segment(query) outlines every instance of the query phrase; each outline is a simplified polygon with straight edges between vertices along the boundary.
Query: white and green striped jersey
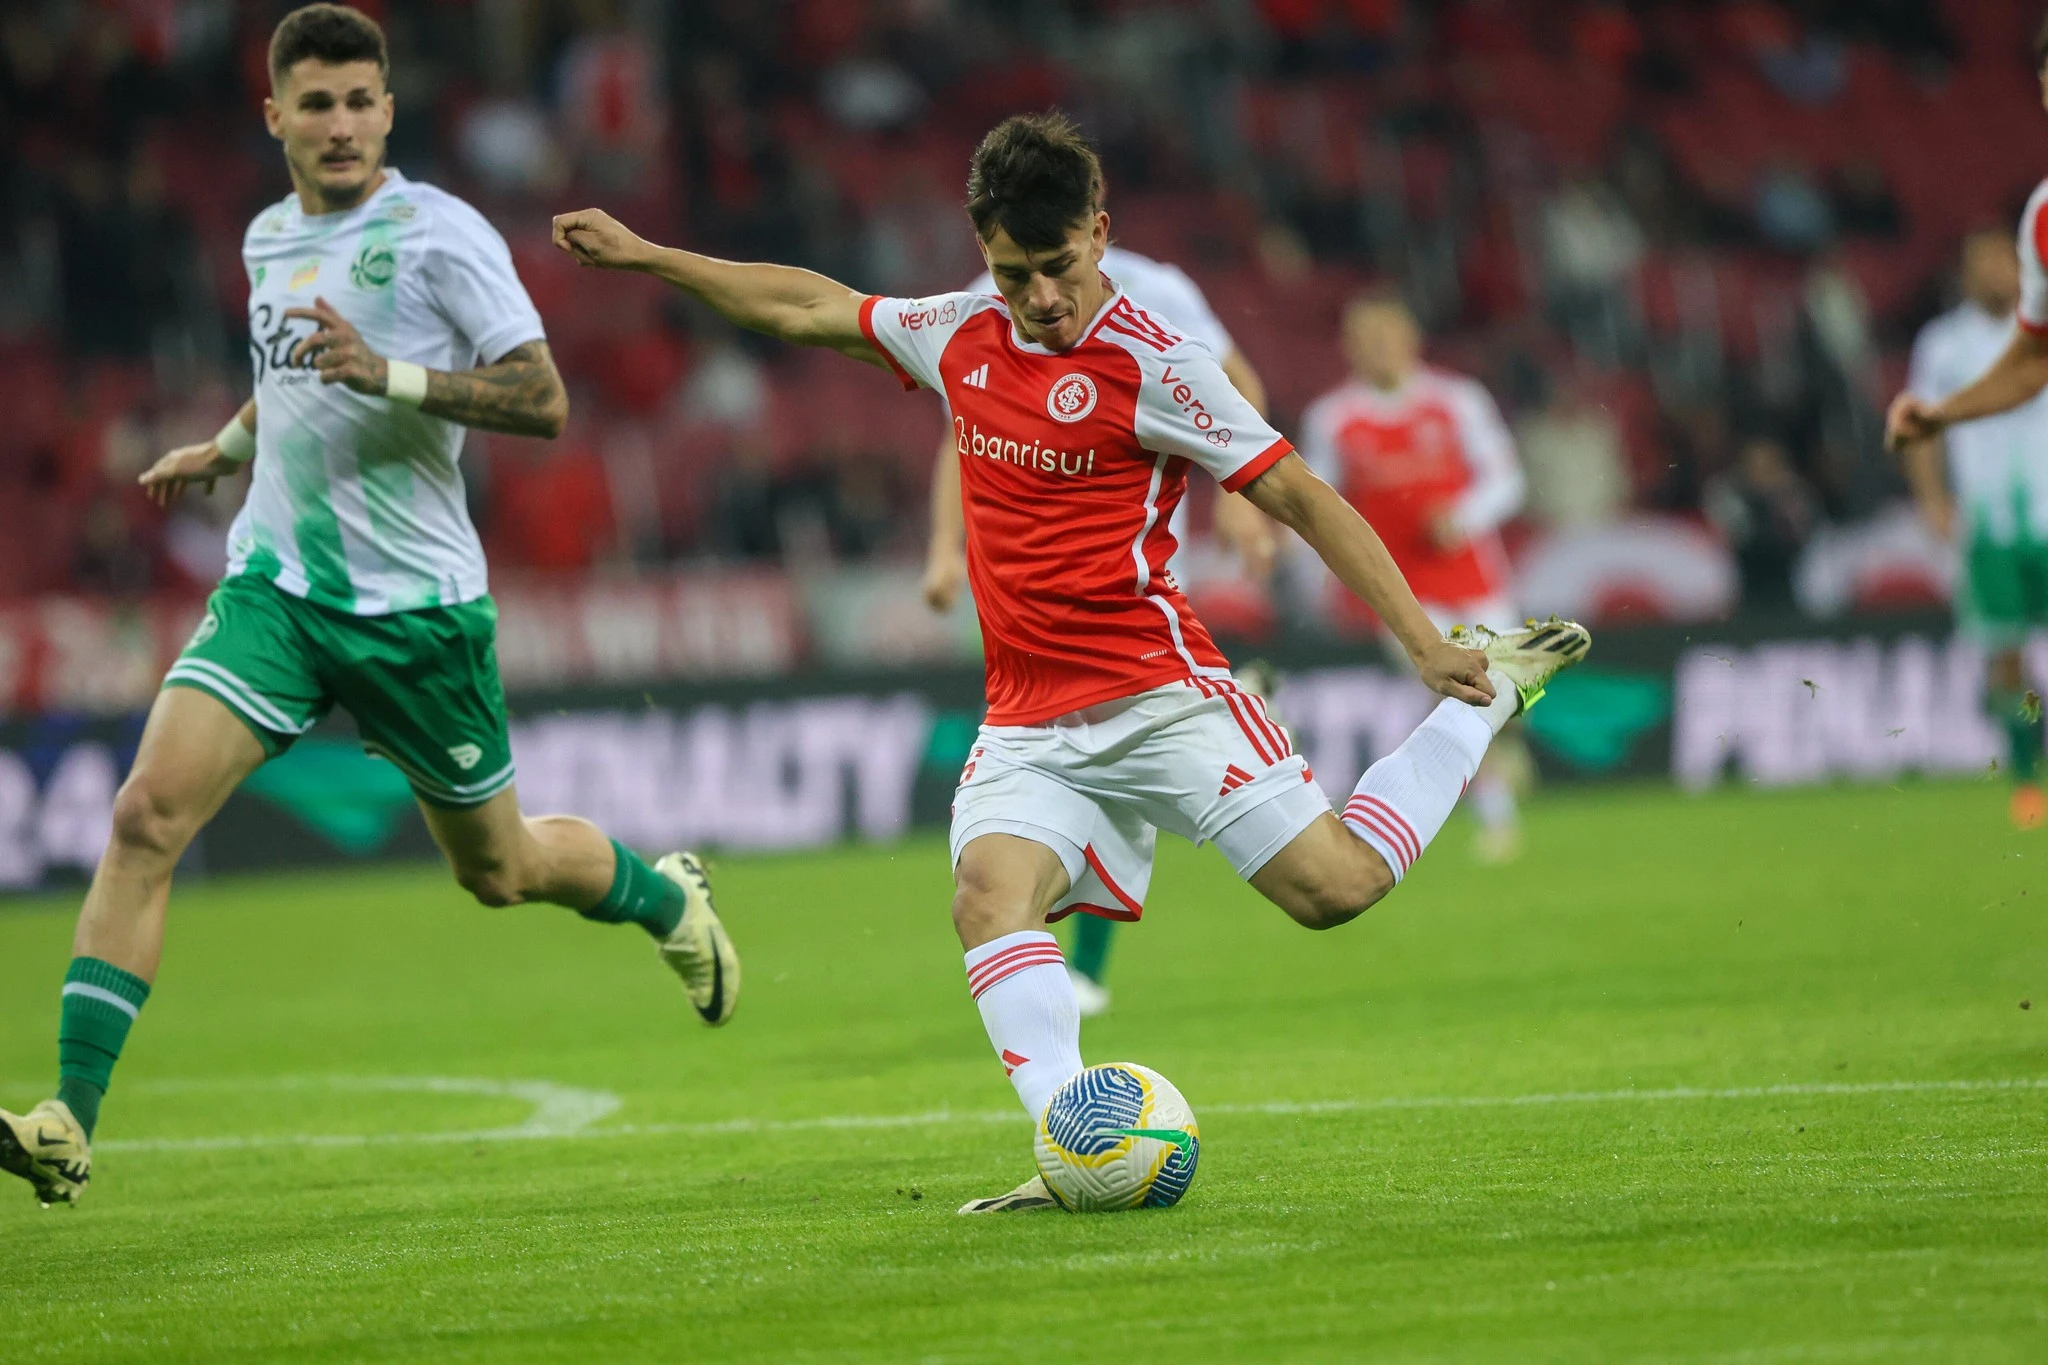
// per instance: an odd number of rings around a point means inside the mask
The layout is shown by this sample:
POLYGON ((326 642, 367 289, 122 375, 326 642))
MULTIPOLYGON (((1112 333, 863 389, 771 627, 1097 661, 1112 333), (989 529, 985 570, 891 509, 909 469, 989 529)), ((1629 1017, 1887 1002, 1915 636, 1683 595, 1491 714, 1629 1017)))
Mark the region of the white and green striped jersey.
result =
MULTIPOLYGON (((1979 538, 1995 544, 2048 543, 2048 393, 2004 413, 1951 427, 1944 433, 1948 476, 1958 508, 1964 519, 1963 544, 1979 538)), ((1930 401, 1938 401, 1969 385, 1989 369, 2010 344, 2016 328, 2012 315, 1993 315, 1968 301, 1927 323, 1917 337, 1912 354, 1908 390, 1930 401)))
POLYGON ((519 279, 504 240, 474 208, 441 190, 393 172, 361 206, 332 214, 306 215, 295 194, 257 215, 245 237, 243 254, 250 285, 249 320, 257 412, 255 469, 249 498, 229 533, 229 573, 257 573, 288 593, 355 614, 371 615, 467 602, 487 593, 487 570, 458 467, 464 428, 385 398, 322 383, 310 360, 290 364, 292 346, 318 329, 313 321, 283 316, 323 296, 381 356, 455 372, 494 362, 521 344, 545 338, 541 321, 519 279))

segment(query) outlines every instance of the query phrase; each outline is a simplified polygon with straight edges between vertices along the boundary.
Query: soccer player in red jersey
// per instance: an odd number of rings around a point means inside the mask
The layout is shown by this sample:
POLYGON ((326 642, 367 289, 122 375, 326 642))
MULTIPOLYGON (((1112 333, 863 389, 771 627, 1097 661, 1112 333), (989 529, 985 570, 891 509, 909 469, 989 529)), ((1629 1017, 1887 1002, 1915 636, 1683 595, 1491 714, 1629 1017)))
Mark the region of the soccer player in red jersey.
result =
MULTIPOLYGON (((1371 524, 1437 627, 1517 620, 1511 567, 1498 529, 1521 505, 1526 486, 1511 437, 1490 395, 1476 380, 1422 363, 1420 326, 1404 302, 1392 293, 1371 292, 1354 299, 1344 315, 1344 346, 1353 376, 1318 398, 1303 414, 1301 452, 1313 470, 1338 490, 1371 524)), ((1490 750, 1470 789, 1472 807, 1481 827, 1474 851, 1483 861, 1506 862, 1520 850, 1512 768, 1529 762, 1512 732, 1490 750)), ((1356 596, 1342 590, 1332 593, 1332 614, 1345 625, 1377 627, 1356 596)))
MULTIPOLYGON (((1059 947, 1046 924, 1078 908, 1135 920, 1142 912, 1158 828, 1216 844, 1253 887, 1307 928, 1330 928, 1356 917, 1395 887, 1443 824, 1497 731, 1589 646, 1584 628, 1565 623, 1453 644, 1433 626, 1373 530, 1230 385, 1213 354, 1131 303, 1098 269, 1109 231, 1096 153, 1062 115, 1009 118, 984 138, 971 160, 967 211, 1001 295, 947 294, 916 300, 869 297, 804 269, 727 262, 649 244, 597 209, 556 217, 555 242, 585 265, 644 271, 696 296, 734 322, 796 343, 831 347, 947 398, 961 470, 970 580, 984 637, 989 710, 956 794, 952 832, 956 893, 952 908, 970 986, 995 1052, 1034 1119, 1060 1085, 1081 1070, 1078 1013, 1059 947), (1446 698, 1406 742, 1367 772, 1339 817, 1262 703, 1242 691, 1165 566, 1175 544, 1166 526, 1195 464, 1299 534, 1389 626, 1426 684, 1446 698)), ((1006 1195, 970 1204, 963 1213, 1052 1204, 1036 1178, 1006 1195)))

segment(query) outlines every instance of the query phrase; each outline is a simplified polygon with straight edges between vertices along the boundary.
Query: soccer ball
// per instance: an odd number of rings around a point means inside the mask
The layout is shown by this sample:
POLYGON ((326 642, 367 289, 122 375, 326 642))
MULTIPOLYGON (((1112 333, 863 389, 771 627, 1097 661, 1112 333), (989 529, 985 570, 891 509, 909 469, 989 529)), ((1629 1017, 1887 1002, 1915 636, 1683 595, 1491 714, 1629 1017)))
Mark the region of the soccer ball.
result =
POLYGON ((1135 1063, 1112 1063, 1089 1067, 1065 1083, 1052 1097, 1037 1126, 1034 1153, 1038 1169, 1054 1199, 1071 1212, 1099 1212, 1175 1205, 1193 1182, 1199 1156, 1199 1129, 1192 1111, 1179 1091, 1161 1074, 1135 1063))

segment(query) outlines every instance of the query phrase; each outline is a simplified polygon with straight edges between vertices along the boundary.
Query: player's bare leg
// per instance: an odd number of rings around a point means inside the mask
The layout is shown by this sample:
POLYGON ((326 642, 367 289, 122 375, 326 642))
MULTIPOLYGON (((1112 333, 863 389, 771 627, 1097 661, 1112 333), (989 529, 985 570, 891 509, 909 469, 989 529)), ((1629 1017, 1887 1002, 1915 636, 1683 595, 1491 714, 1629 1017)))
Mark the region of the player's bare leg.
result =
POLYGON ((1384 857, 1331 814, 1318 819, 1249 878, 1250 885, 1304 927, 1317 930, 1334 928, 1356 918, 1392 890, 1397 882, 1384 857))
POLYGON ((515 789, 508 788, 477 807, 453 809, 421 801, 420 807, 459 884, 485 906, 505 907, 537 901, 565 906, 598 923, 637 923, 656 940, 663 958, 682 980, 692 1004, 707 1024, 720 1025, 732 1018, 740 985, 740 960, 715 910, 709 881, 699 860, 687 851, 669 854, 650 867, 637 855, 582 818, 559 815, 528 817, 520 812, 515 789))
POLYGON ((1985 706, 2007 737, 2009 770, 2015 782, 2009 805, 2010 820, 2017 829, 2036 829, 2048 824, 2048 800, 2039 781, 2043 758, 2043 730, 2038 695, 2032 705, 2027 702, 2025 655, 2017 646, 1995 650, 1986 661, 1985 706))
MULTIPOLYGON (((1046 915, 1066 895, 1071 881, 1061 857, 1045 844, 999 832, 976 837, 963 848, 955 872, 954 923, 964 949, 969 985, 991 1042, 1027 1111, 1036 1120, 1057 1087, 1082 1069, 1079 1045, 1080 1020, 1059 944, 1045 928, 1046 915)), ((962 1214, 1053 1207, 1053 1200, 1036 1175, 1012 1192, 963 1205, 962 1214)))
POLYGON ((110 837, 84 902, 74 940, 74 954, 63 990, 59 1042, 61 1079, 57 1096, 20 1117, 0 1111, 0 1168, 29 1180, 42 1203, 76 1202, 90 1176, 90 1140, 115 1062, 159 968, 172 873, 188 845, 240 782, 266 759, 265 749, 240 719, 216 698, 193 689, 173 687, 162 690, 153 704, 131 772, 115 799, 110 837))
POLYGON ((1452 637, 1484 648, 1496 697, 1484 708, 1446 698, 1402 745, 1379 761, 1364 776, 1340 815, 1318 819, 1250 877, 1251 884, 1307 928, 1330 928, 1356 917, 1396 886, 1440 830, 1478 770, 1492 742, 1507 722, 1536 701, 1550 677, 1584 657, 1591 639, 1582 626, 1553 620, 1509 633, 1452 637))

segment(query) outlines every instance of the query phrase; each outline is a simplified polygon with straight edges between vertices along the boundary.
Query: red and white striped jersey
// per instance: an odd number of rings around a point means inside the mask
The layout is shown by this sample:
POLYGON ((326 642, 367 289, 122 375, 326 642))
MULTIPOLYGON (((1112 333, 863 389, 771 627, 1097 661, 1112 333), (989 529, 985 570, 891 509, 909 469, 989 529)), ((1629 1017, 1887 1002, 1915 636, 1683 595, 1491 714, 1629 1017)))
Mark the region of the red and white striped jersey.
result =
POLYGON ((1398 391, 1385 392, 1353 379, 1320 397, 1304 412, 1302 426, 1304 459, 1364 515, 1381 537, 1418 598, 1427 604, 1451 607, 1508 595, 1511 569, 1497 529, 1521 507, 1525 485, 1511 437, 1490 395, 1474 380, 1445 371, 1423 367, 1398 391), (1447 513, 1466 537, 1463 544, 1448 551, 1439 549, 1432 535, 1433 522, 1447 513))
POLYGON ((870 297, 861 308, 862 330, 906 386, 939 389, 950 407, 962 482, 969 579, 982 627, 991 725, 1031 724, 1188 677, 1223 675, 1228 666, 1165 566, 1176 547, 1167 523, 1185 491, 1189 463, 1201 465, 1231 491, 1242 488, 1293 449, 1231 385, 1208 347, 1188 341, 1115 290, 1075 347, 1058 354, 1018 336, 1001 297, 962 293, 913 300, 870 297))

